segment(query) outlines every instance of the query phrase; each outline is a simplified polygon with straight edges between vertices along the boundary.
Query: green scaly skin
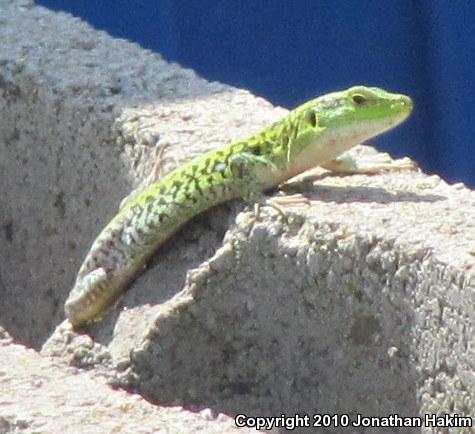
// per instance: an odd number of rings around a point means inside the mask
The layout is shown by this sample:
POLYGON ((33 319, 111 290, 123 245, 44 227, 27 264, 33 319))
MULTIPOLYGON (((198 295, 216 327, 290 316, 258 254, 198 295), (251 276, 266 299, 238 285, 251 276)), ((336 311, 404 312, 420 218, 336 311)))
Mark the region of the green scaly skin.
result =
POLYGON ((206 154, 177 169, 149 187, 128 203, 106 226, 95 240, 79 271, 75 284, 65 305, 65 312, 73 326, 81 326, 90 321, 99 319, 128 286, 159 246, 194 216, 218 204, 236 197, 241 197, 248 201, 254 201, 261 192, 282 182, 310 168, 330 162, 352 147, 392 128, 407 118, 413 108, 410 97, 360 85, 343 91, 331 93, 312 100, 291 111, 286 117, 256 135, 223 148, 206 154))

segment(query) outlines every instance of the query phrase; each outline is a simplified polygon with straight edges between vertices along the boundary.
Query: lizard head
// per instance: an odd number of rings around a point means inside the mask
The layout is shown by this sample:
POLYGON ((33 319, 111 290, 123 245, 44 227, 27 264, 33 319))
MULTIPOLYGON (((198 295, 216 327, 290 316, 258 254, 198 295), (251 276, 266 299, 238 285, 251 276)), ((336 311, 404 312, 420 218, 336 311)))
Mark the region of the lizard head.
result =
POLYGON ((411 98, 407 96, 388 92, 380 88, 360 86, 355 86, 345 90, 331 93, 314 99, 291 111, 281 124, 281 129, 276 129, 279 133, 274 142, 283 143, 282 137, 286 138, 285 144, 291 143, 284 157, 289 170, 286 174, 294 175, 324 162, 332 160, 351 148, 392 128, 404 121, 411 113, 413 106, 411 98), (291 132, 291 140, 280 131, 291 132))
POLYGON ((390 129, 404 121, 411 113, 413 106, 411 98, 405 95, 392 93, 376 87, 355 86, 345 90, 325 95, 310 102, 306 109, 314 110, 319 129, 333 136, 335 140, 353 145, 378 135, 390 129))

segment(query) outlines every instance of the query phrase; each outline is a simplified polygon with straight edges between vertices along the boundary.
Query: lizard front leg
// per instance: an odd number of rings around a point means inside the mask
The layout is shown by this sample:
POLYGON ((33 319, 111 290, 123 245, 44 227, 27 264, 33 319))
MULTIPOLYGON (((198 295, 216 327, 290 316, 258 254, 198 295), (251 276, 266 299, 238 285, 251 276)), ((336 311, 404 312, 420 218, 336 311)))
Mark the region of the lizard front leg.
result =
MULTIPOLYGON (((261 156, 257 156, 248 152, 244 152, 231 156, 229 162, 230 169, 234 177, 238 194, 246 203, 254 205, 255 216, 258 221, 260 213, 260 203, 264 198, 263 190, 264 188, 259 178, 258 173, 260 169, 266 169, 272 172, 277 171, 277 167, 269 160, 261 156)), ((275 209, 281 216, 285 218, 286 214, 284 210, 276 204, 266 200, 265 203, 275 209)))
POLYGON ((348 153, 344 153, 333 160, 320 164, 321 167, 336 173, 349 174, 375 174, 386 171, 393 171, 414 170, 418 166, 407 157, 399 160, 392 160, 387 153, 378 154, 378 158, 374 158, 365 163, 354 158, 348 153))

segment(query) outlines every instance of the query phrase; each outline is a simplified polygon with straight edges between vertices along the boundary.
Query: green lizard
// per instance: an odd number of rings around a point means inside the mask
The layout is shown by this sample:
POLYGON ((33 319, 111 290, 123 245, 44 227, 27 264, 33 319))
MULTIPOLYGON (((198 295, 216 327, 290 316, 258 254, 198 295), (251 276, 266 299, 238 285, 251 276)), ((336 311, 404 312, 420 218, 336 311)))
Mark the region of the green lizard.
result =
POLYGON ((343 91, 331 93, 312 100, 291 111, 286 117, 251 137, 206 154, 173 171, 147 188, 125 205, 96 238, 78 273, 74 287, 65 303, 65 312, 73 326, 79 326, 101 317, 106 309, 120 296, 158 247, 194 216, 222 202, 238 197, 250 202, 256 201, 262 192, 312 167, 319 166, 345 172, 372 172, 389 167, 378 167, 362 170, 351 160, 342 158, 345 151, 366 140, 382 133, 399 124, 409 116, 413 106, 411 99, 406 95, 394 94, 375 87, 355 86, 343 91))

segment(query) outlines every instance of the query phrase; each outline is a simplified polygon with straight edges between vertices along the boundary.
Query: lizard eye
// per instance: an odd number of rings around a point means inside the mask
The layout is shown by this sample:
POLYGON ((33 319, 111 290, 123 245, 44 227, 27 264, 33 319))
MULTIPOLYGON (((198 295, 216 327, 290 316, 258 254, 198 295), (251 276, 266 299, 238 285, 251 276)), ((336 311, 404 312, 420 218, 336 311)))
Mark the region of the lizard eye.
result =
POLYGON ((360 106, 364 105, 367 101, 365 97, 363 95, 359 94, 356 94, 352 96, 352 98, 353 102, 357 105, 360 106))

